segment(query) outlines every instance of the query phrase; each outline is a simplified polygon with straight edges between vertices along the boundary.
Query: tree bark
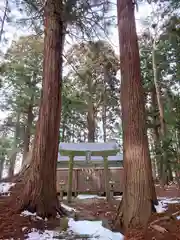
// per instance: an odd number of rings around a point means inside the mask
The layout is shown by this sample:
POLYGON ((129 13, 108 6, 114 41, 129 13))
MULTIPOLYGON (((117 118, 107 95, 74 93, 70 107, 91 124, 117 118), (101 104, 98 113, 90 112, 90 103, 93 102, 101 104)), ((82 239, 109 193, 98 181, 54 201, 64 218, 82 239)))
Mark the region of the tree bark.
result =
POLYGON ((154 185, 152 177, 152 170, 148 145, 145 108, 144 94, 140 70, 140 62, 138 42, 135 23, 134 10, 134 4, 132 0, 118 0, 117 2, 120 49, 121 77, 121 96, 122 118, 123 136, 124 170, 124 187, 121 211, 122 215, 121 219, 122 227, 125 231, 130 227, 134 227, 138 225, 145 226, 148 222, 150 216, 154 208, 153 201, 157 201, 156 197, 154 185))
POLYGON ((63 40, 64 36, 62 14, 62 0, 48 0, 45 6, 44 12, 45 20, 44 56, 42 92, 40 109, 38 123, 37 122, 36 132, 31 164, 24 177, 25 186, 21 195, 19 203, 20 203, 20 209, 26 209, 32 212, 36 212, 40 217, 55 217, 58 210, 62 215, 62 211, 60 211, 59 204, 56 192, 56 173, 58 152, 59 132, 61 112, 61 100, 62 78, 62 62, 63 40))

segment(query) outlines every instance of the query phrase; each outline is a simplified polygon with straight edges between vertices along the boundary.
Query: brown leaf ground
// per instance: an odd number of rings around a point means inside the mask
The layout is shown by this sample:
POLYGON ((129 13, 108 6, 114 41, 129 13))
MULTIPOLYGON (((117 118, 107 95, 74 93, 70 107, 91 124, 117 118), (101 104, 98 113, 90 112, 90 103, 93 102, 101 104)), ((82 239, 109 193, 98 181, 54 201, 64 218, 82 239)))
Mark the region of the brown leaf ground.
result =
MULTIPOLYGON (((25 239, 25 235, 33 228, 42 230, 49 229, 53 229, 58 226, 60 220, 51 220, 45 221, 37 219, 31 216, 24 217, 19 214, 11 212, 12 210, 8 204, 8 200, 11 196, 0 196, 0 240, 7 239, 25 239)), ((82 200, 76 199, 70 204, 80 212, 77 216, 78 219, 95 220, 108 220, 110 224, 115 217, 117 212, 117 207, 119 204, 119 200, 114 200, 110 203, 106 203, 105 199, 88 199, 82 200)), ((159 221, 158 226, 165 228, 168 232, 162 233, 149 227, 145 230, 140 227, 129 231, 125 239, 130 240, 158 240, 162 239, 167 240, 180 240, 180 220, 176 220, 175 218, 167 221, 159 221)), ((163 197, 174 198, 180 197, 180 192, 173 183, 172 185, 165 190, 162 189, 158 186, 156 186, 157 193, 159 197, 163 197)), ((165 215, 171 215, 176 212, 180 210, 180 204, 169 204, 167 212, 162 214, 154 214, 150 220, 150 223, 157 219, 161 218, 165 215)))

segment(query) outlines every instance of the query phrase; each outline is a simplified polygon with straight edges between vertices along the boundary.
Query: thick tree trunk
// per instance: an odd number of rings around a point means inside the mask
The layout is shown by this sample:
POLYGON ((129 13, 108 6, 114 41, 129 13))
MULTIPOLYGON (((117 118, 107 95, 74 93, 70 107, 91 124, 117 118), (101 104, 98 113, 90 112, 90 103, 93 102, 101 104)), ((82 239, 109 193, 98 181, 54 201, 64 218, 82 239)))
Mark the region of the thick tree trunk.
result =
POLYGON ((88 142, 95 142, 95 111, 94 106, 93 104, 89 104, 89 109, 87 117, 88 134, 88 142))
POLYGON ((26 209, 32 212, 36 211, 39 216, 46 217, 54 216, 55 217, 59 208, 59 204, 56 192, 56 172, 58 152, 59 129, 60 125, 61 107, 62 72, 62 57, 63 33, 64 35, 62 17, 62 0, 48 0, 45 7, 45 28, 44 51, 43 81, 42 88, 42 96, 39 117, 37 125, 34 146, 32 156, 32 161, 29 169, 24 177, 25 186, 20 198, 20 209, 26 209))
POLYGON ((12 153, 10 157, 10 161, 9 170, 8 176, 10 177, 14 176, 14 170, 16 161, 17 151, 18 140, 20 133, 20 117, 21 113, 19 113, 21 112, 17 113, 16 119, 15 130, 14 135, 13 146, 12 153))
POLYGON ((23 161, 25 160, 26 156, 29 151, 29 147, 31 135, 31 131, 33 120, 33 106, 32 104, 33 103, 29 104, 27 114, 27 121, 25 130, 24 139, 23 155, 23 161))
POLYGON ((118 8, 118 25, 119 29, 120 51, 121 73, 121 99, 122 113, 123 135, 124 168, 124 187, 121 212, 122 212, 121 220, 123 229, 126 230, 130 227, 135 227, 137 224, 142 226, 146 225, 153 210, 153 203, 156 199, 155 189, 152 177, 152 170, 148 145, 148 140, 147 136, 145 108, 144 93, 141 79, 140 66, 140 61, 137 35, 136 30, 134 12, 134 4, 132 0, 117 0, 118 8))

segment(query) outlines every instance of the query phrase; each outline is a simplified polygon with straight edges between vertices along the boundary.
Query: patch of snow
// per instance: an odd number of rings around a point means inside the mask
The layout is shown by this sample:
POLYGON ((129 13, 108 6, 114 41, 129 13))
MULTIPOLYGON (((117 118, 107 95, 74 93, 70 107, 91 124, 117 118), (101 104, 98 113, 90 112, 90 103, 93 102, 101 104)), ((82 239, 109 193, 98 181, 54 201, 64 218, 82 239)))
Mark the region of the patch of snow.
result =
MULTIPOLYGON (((112 156, 108 156, 108 161, 122 161, 123 159, 123 155, 121 154, 117 154, 119 155, 112 156)), ((90 161, 102 162, 105 159, 101 156, 91 156, 90 159, 90 161)), ((58 161, 63 162, 69 161, 70 157, 68 156, 61 156, 59 152, 58 154, 58 161)), ((74 156, 74 161, 86 161, 86 156, 74 156)))
POLYGON ((180 199, 170 198, 159 198, 160 201, 159 202, 158 206, 155 206, 157 213, 161 213, 166 211, 168 203, 169 204, 171 204, 180 203, 180 199))
POLYGON ((180 198, 179 197, 177 198, 172 198, 162 197, 158 197, 158 200, 161 200, 169 202, 177 201, 180 202, 180 198))
POLYGON ((15 184, 16 183, 3 182, 1 183, 0 184, 0 192, 1 194, 8 193, 10 188, 14 186, 15 184))
MULTIPOLYGON (((81 200, 92 199, 104 199, 107 197, 95 195, 89 194, 80 194, 76 197, 81 200)), ((122 196, 114 196, 114 199, 117 200, 121 200, 122 198, 122 196)))
POLYGON ((53 240, 55 236, 58 236, 58 233, 53 231, 47 230, 46 230, 43 232, 41 232, 35 229, 31 229, 33 230, 29 233, 28 232, 27 239, 34 240, 53 240))
POLYGON ((155 206, 157 213, 161 213, 166 211, 167 209, 167 204, 164 204, 163 200, 162 202, 161 200, 157 206, 155 204, 155 206))
POLYGON ((96 198, 100 199, 104 199, 106 198, 101 196, 95 195, 81 194, 80 194, 76 197, 81 200, 87 199, 91 199, 95 198, 98 199, 96 198))
POLYGON ((73 211, 76 212, 76 209, 73 208, 66 205, 62 203, 61 202, 61 206, 68 211, 73 212, 73 211))
POLYGON ((120 233, 115 233, 107 229, 102 226, 102 221, 75 221, 72 219, 70 219, 68 225, 69 223, 69 229, 78 234, 86 234, 92 236, 90 239, 93 240, 97 240, 95 239, 102 240, 123 240, 124 238, 124 236, 120 233))
POLYGON ((115 200, 122 200, 122 196, 114 196, 115 200))
POLYGON ((180 203, 180 200, 175 199, 177 200, 173 199, 167 199, 163 201, 165 204, 173 204, 180 203))
POLYGON ((117 150, 119 150, 119 147, 117 143, 116 142, 102 143, 69 143, 61 142, 59 145, 59 150, 76 151, 100 151, 98 152, 102 151, 117 150))
POLYGON ((42 218, 36 215, 38 214, 30 212, 26 210, 24 211, 19 215, 24 216, 33 216, 40 220, 42 220, 42 218))

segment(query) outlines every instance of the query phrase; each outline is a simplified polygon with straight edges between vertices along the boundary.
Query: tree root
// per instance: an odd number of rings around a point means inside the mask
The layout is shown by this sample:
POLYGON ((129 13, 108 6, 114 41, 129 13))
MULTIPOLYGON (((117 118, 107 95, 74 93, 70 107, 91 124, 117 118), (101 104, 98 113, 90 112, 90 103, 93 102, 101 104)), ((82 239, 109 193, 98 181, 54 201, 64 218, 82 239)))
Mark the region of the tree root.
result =
POLYGON ((60 205, 60 206, 56 208, 57 213, 61 216, 64 217, 65 216, 69 217, 73 217, 74 219, 75 214, 74 210, 72 213, 72 211, 68 211, 68 210, 64 208, 60 205))
MULTIPOLYGON (((15 183, 17 183, 9 190, 11 191, 11 195, 9 198, 7 202, 8 206, 11 206, 11 213, 14 214, 19 213, 25 210, 27 210, 31 212, 35 212, 41 217, 44 219, 46 216, 47 218, 56 217, 58 213, 60 217, 69 216, 70 216, 70 213, 60 205, 58 198, 54 196, 53 201, 54 202, 49 202, 49 208, 48 212, 46 207, 44 211, 43 201, 40 196, 32 191, 31 196, 28 191, 24 191, 24 188, 31 189, 33 189, 32 181, 29 177, 31 173, 31 169, 29 165, 27 168, 26 168, 17 175, 15 183)), ((72 217, 72 212, 71 215, 72 217)))
MULTIPOLYGON (((122 203, 123 199, 122 199, 119 204, 117 211, 117 213, 113 221, 113 225, 116 226, 116 225, 119 217, 120 221, 119 219, 121 227, 122 227, 123 223, 122 222, 123 214, 121 208, 122 210, 122 203)), ((152 212, 156 212, 156 208, 153 206, 156 205, 158 204, 155 202, 154 203, 152 199, 151 201, 152 205, 152 212)))
POLYGON ((165 228, 155 224, 154 225, 150 225, 150 229, 151 228, 161 233, 169 232, 165 229, 165 228))
MULTIPOLYGON (((151 228, 163 234, 170 231, 168 231, 168 230, 163 227, 162 227, 158 225, 154 224, 155 225, 150 225, 150 229, 151 228)), ((179 239, 180 240, 180 237, 176 234, 171 232, 172 235, 176 237, 176 239, 179 239)))
MULTIPOLYGON (((180 211, 178 211, 169 216, 164 216, 158 219, 157 219, 154 221, 150 223, 149 228, 151 228, 161 233, 169 232, 168 231, 168 230, 163 227, 162 227, 159 225, 156 224, 162 221, 164 221, 175 220, 175 216, 179 215, 180 213, 180 211)), ((179 237, 173 233, 172 234, 178 239, 180 239, 180 237, 179 237)))
POLYGON ((113 224, 112 230, 116 230, 115 229, 117 225, 119 219, 120 229, 121 227, 123 231, 123 221, 122 223, 123 214, 121 208, 122 210, 122 200, 121 200, 118 207, 116 216, 115 217, 113 221, 113 222, 112 226, 113 224))
POLYGON ((153 225, 157 223, 162 221, 175 220, 174 217, 180 214, 180 211, 178 211, 174 213, 169 216, 164 216, 158 219, 157 219, 151 223, 149 224, 152 225, 153 225))

